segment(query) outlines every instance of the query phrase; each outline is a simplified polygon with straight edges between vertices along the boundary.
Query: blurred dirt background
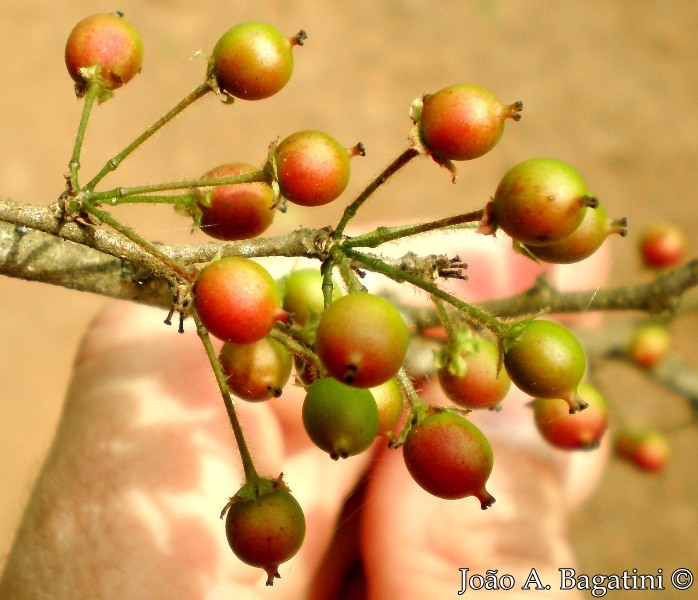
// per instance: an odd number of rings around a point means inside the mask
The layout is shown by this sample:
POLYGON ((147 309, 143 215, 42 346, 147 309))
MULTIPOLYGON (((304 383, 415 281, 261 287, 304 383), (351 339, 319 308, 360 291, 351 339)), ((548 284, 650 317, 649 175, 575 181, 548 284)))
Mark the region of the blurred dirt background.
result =
MULTIPOLYGON (((612 215, 629 217, 631 236, 612 240, 614 285, 649 280, 634 251, 641 229, 660 218, 678 221, 692 234, 698 229, 696 194, 698 179, 698 4, 692 0, 654 1, 445 0, 434 4, 413 0, 293 1, 208 0, 200 4, 182 0, 60 2, 28 0, 1 4, 0 194, 24 201, 46 204, 59 196, 81 109, 63 65, 63 47, 69 31, 79 19, 94 12, 122 10, 143 34, 146 55, 142 74, 96 111, 88 131, 83 166, 92 173, 142 129, 200 82, 206 64, 194 51, 210 51, 223 30, 242 20, 266 20, 291 35, 302 27, 310 34, 305 47, 297 51, 295 76, 283 93, 262 103, 236 103, 231 109, 210 96, 189 111, 127 161, 105 184, 116 186, 198 176, 214 165, 231 160, 261 163, 270 140, 304 128, 323 128, 349 146, 361 139, 369 150, 366 159, 353 161, 353 178, 347 198, 403 149, 409 127, 408 110, 413 98, 456 82, 474 82, 489 88, 503 101, 524 100, 524 120, 509 127, 497 150, 473 163, 460 165, 457 186, 429 160, 417 161, 374 199, 365 216, 388 224, 393 217, 437 217, 484 205, 503 172, 518 161, 543 154, 575 164, 612 215)), ((0 562, 6 552, 58 418, 76 344, 103 299, 38 284, 2 279, 0 322, 0 562)), ((698 472, 695 468, 698 431, 694 428, 673 435, 674 459, 664 475, 646 477, 621 464, 611 464, 599 491, 572 519, 572 535, 584 573, 669 572, 678 567, 698 568, 698 472)), ((653 387, 635 375, 616 367, 602 371, 624 416, 632 422, 670 425, 688 418, 682 400, 653 387)), ((161 209, 118 212, 148 237, 172 243, 197 241, 182 218, 161 209)), ((698 318, 675 322, 676 344, 698 366, 695 356, 698 318)), ((318 221, 308 210, 295 208, 274 223, 275 234, 318 221)), ((324 211, 322 225, 335 221, 340 204, 324 211)), ((668 589, 661 598, 680 597, 668 589)), ((691 254, 698 250, 692 237, 691 254)))

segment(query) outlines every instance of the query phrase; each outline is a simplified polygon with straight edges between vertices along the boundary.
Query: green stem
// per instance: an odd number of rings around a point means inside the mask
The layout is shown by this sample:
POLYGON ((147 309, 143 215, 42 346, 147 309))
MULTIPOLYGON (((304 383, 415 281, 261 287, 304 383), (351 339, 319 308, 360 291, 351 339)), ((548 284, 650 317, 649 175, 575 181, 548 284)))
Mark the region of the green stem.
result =
POLYGON ((498 319, 477 307, 460 300, 432 283, 424 280, 410 273, 391 266, 378 258, 366 256, 350 249, 340 250, 345 253, 347 257, 356 262, 364 265, 372 271, 381 273, 394 280, 407 282, 429 293, 434 297, 442 300, 458 309, 466 319, 473 323, 480 324, 487 328, 499 338, 505 337, 510 327, 498 319))
POLYGON ((88 201, 83 204, 84 210, 95 217, 102 222, 108 225, 142 248, 161 261, 161 263, 169 268, 178 276, 182 278, 186 281, 192 281, 192 274, 179 264, 164 253, 157 247, 143 238, 132 229, 124 225, 114 218, 107 212, 92 206, 88 201))
POLYGON ((91 81, 88 86, 84 99, 83 109, 77 132, 69 167, 70 175, 70 187, 74 190, 79 190, 78 176, 78 172, 80 168, 80 157, 88 123, 94 103, 102 90, 101 84, 95 81, 91 81))
POLYGON ((183 111, 213 89, 207 81, 198 86, 189 94, 177 103, 173 108, 158 119, 146 129, 119 153, 112 157, 86 186, 87 189, 91 190, 107 175, 118 167, 120 163, 149 138, 183 111))
POLYGON ((436 309, 439 320, 446 331, 449 342, 455 339, 455 329, 442 300, 437 298, 432 295, 431 299, 436 309))
POLYGON ((340 239, 345 229, 349 222, 356 214, 359 209, 370 196, 392 176, 396 173, 411 160, 421 153, 416 149, 411 147, 405 150, 376 177, 359 195, 352 203, 347 206, 334 232, 333 237, 336 240, 340 239))
POLYGON ((263 170, 238 175, 206 179, 200 178, 138 186, 120 187, 101 192, 90 192, 88 196, 89 200, 94 202, 109 201, 113 204, 120 204, 122 198, 165 191, 236 184, 267 181, 267 176, 263 170))
POLYGON ((202 342, 208 357, 221 393, 226 410, 231 424, 243 467, 246 483, 252 483, 254 486, 261 478, 256 469, 250 452, 245 439, 241 424, 236 413, 231 394, 228 388, 226 378, 223 372, 210 338, 210 336, 198 317, 195 313, 193 317, 196 325, 197 333, 202 342))
MULTIPOLYGON (((194 199, 194 194, 149 195, 136 195, 124 197, 111 197, 103 198, 101 193, 97 203, 107 203, 113 206, 127 204, 165 204, 172 205, 193 203, 194 199)), ((90 200, 94 200, 94 196, 90 196, 90 200)))
POLYGON ((368 233, 355 236, 343 242, 343 247, 369 247, 374 248, 385 243, 406 237, 412 236, 431 231, 444 229, 468 223, 479 222, 485 214, 483 209, 471 212, 423 223, 391 227, 380 227, 368 233))

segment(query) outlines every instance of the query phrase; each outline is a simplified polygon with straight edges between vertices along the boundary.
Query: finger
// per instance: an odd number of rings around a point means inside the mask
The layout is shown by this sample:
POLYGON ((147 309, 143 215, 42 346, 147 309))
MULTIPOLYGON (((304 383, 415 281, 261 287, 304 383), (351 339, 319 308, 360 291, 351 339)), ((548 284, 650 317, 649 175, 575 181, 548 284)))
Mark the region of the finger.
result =
MULTIPOLYGON (((264 571, 243 564, 229 551, 219 515, 225 502, 242 484, 242 471, 230 425, 208 359, 195 333, 189 329, 183 336, 162 324, 163 313, 155 309, 115 302, 92 325, 76 361, 74 376, 57 435, 8 563, 6 585, 57 598, 227 597, 252 585, 255 594, 264 592, 264 571)), ((310 523, 304 547, 297 557, 281 566, 283 584, 290 597, 302 597, 329 536, 344 494, 361 465, 357 462, 335 465, 325 454, 302 451, 287 455, 282 427, 270 406, 235 403, 259 473, 277 476, 283 470, 310 523)))

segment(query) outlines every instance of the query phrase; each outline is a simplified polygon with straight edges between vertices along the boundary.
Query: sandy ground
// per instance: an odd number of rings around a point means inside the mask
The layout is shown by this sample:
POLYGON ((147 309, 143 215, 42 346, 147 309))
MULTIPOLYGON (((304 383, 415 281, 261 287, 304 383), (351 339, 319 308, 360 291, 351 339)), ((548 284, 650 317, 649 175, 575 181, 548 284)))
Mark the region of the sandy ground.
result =
MULTIPOLYGON (((147 48, 143 72, 113 100, 98 108, 89 129, 83 168, 91 172, 200 81, 205 64, 192 56, 197 49, 210 50, 223 29, 245 19, 267 20, 290 34, 304 27, 311 37, 298 55, 295 76, 284 93, 263 103, 238 103, 230 110, 209 97, 148 144, 109 179, 114 185, 151 182, 200 175, 213 165, 232 159, 260 163, 270 140, 303 128, 323 128, 348 145, 363 140, 370 153, 355 164, 350 196, 403 148, 409 123, 407 110, 413 98, 455 82, 472 81, 493 90, 501 100, 525 100, 524 120, 509 131, 495 152, 461 168, 458 186, 427 160, 415 165, 376 198, 368 217, 385 222, 395 216, 433 217, 482 206, 506 168, 535 155, 554 156, 577 166, 613 216, 628 216, 632 233, 626 240, 612 239, 614 285, 647 279, 635 254, 638 232, 660 217, 680 221, 691 233, 698 229, 696 202, 698 151, 698 5, 693 0, 653 1, 446 0, 438 3, 386 0, 265 2, 209 0, 199 5, 185 0, 61 2, 29 0, 0 6, 2 94, 0 98, 0 193, 21 200, 47 204, 59 195, 80 111, 63 64, 63 46, 71 26, 88 13, 119 8, 140 28, 147 48)), ((57 421, 75 347, 90 318, 104 303, 103 299, 3 278, 0 282, 2 343, 0 364, 2 432, 0 436, 0 560, 6 551, 57 421)), ((572 534, 584 573, 673 571, 676 567, 698 567, 698 511, 696 507, 698 433, 694 429, 674 435, 675 459, 660 477, 643 477, 623 465, 612 464, 598 493, 573 517, 572 534)), ((613 368, 605 372, 621 411, 631 420, 672 423, 686 417, 680 400, 646 385, 643 380, 613 368)), ((173 243, 193 241, 185 222, 166 211, 145 209, 121 214, 149 237, 173 243)), ((698 323, 695 318, 676 323, 676 345, 693 356, 698 323)), ((277 233, 312 222, 309 213, 299 209, 274 224, 277 233)), ((327 209, 324 225, 333 221, 340 206, 327 209)))

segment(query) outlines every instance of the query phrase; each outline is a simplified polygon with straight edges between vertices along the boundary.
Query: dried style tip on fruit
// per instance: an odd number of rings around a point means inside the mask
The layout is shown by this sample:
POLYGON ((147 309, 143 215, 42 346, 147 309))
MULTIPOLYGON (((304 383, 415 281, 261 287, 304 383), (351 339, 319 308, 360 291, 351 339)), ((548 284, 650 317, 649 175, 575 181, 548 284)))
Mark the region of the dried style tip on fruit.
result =
POLYGON ((581 223, 574 232, 560 242, 541 246, 526 246, 525 252, 542 261, 555 264, 568 264, 578 262, 587 258, 596 252, 601 246, 607 237, 612 234, 617 234, 623 237, 627 235, 627 222, 626 218, 616 219, 610 219, 605 209, 600 202, 595 209, 586 210, 584 218, 581 223))
POLYGON ((447 87, 433 94, 426 94, 414 104, 412 111, 412 117, 418 128, 421 142, 436 159, 461 161, 475 159, 490 151, 498 142, 502 136, 506 119, 520 120, 523 104, 519 102, 509 105, 502 104, 488 91, 478 86, 467 84, 459 84, 447 87))
POLYGON ((272 586, 275 578, 281 578, 278 569, 280 564, 289 560, 296 554, 302 545, 306 530, 306 523, 302 509, 285 484, 280 479, 272 482, 269 490, 262 491, 257 495, 249 495, 245 487, 232 498, 224 510, 226 535, 230 548, 239 559, 248 565, 262 568, 267 574, 266 586, 272 586))
POLYGON ((143 47, 140 35, 134 27, 119 14, 111 13, 91 15, 79 22, 70 32, 65 49, 65 63, 70 76, 76 83, 76 92, 80 95, 84 94, 90 79, 95 78, 105 90, 114 90, 128 82, 140 71, 143 57, 143 47))
POLYGON ((475 495, 484 511, 495 502, 495 498, 487 491, 485 486, 493 467, 493 456, 492 449, 485 435, 473 424, 463 417, 447 410, 435 409, 421 420, 412 426, 402 447, 405 464, 410 474, 417 484, 432 495, 446 499, 457 499, 475 495))
POLYGON ((245 22, 237 25, 227 31, 217 42, 212 53, 209 76, 214 76, 220 89, 231 96, 247 100, 258 100, 267 98, 279 92, 288 82, 292 74, 294 63, 292 48, 302 44, 307 35, 302 31, 290 38, 286 37, 275 28, 268 24, 260 22, 245 22))
POLYGON ((578 172, 569 165, 561 161, 549 158, 535 158, 523 162, 511 168, 502 178, 497 188, 489 209, 494 223, 513 239, 523 244, 533 246, 545 245, 559 242, 571 235, 581 224, 588 208, 595 208, 598 204, 598 200, 589 194, 586 185, 578 172))

